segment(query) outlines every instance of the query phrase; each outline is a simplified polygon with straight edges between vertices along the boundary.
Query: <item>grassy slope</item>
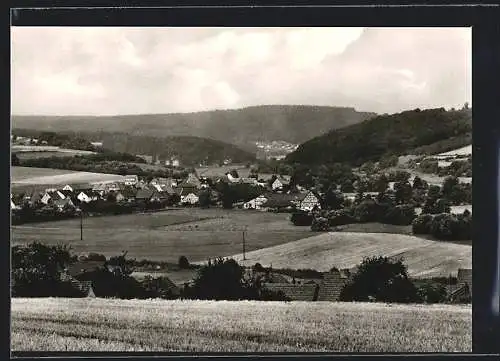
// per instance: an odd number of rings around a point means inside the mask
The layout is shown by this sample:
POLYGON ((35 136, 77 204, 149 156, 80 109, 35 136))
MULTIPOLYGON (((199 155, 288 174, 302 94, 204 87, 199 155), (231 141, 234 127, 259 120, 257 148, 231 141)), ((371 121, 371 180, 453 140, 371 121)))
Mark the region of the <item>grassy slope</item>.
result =
POLYGON ((393 305, 352 303, 294 302, 290 303, 270 302, 153 301, 94 299, 12 299, 12 351, 142 351, 263 352, 269 351, 290 352, 324 351, 337 352, 471 352, 472 317, 470 306, 417 305, 393 305))
POLYGON ((220 209, 205 210, 194 208, 153 213, 89 218, 84 219, 84 240, 80 242, 80 226, 79 219, 25 225, 12 227, 12 243, 16 244, 39 240, 46 243, 62 243, 70 244, 75 252, 98 252, 108 256, 114 256, 122 250, 128 250, 131 257, 161 261, 176 262, 182 254, 190 261, 205 261, 208 257, 227 256, 239 252, 242 248, 242 231, 246 227, 246 249, 250 251, 292 241, 312 235, 308 227, 294 227, 284 214, 238 211, 227 211, 220 209))
POLYGON ((234 255, 235 259, 246 265, 252 265, 258 262, 265 266, 271 265, 275 268, 286 268, 292 266, 297 269, 309 268, 326 271, 334 266, 338 268, 351 268, 360 263, 364 257, 373 256, 392 256, 403 257, 408 267, 410 275, 414 277, 423 277, 446 276, 456 273, 459 267, 466 268, 472 268, 472 246, 428 240, 407 235, 379 233, 334 232, 323 234, 276 246, 247 253, 245 262, 240 254, 234 255))

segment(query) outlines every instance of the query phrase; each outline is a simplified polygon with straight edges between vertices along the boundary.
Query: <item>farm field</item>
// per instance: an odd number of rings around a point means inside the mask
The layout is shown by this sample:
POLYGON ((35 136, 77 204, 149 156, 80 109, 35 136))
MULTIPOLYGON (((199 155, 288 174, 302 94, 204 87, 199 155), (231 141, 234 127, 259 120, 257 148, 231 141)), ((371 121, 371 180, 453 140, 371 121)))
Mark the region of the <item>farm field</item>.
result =
POLYGON ((391 305, 372 303, 284 302, 230 301, 195 301, 80 299, 51 298, 33 299, 12 298, 11 307, 11 351, 163 351, 208 352, 375 352, 470 352, 472 348, 472 314, 470 305, 391 305))
POLYGON ((129 257, 159 261, 176 262, 182 254, 190 261, 206 261, 208 257, 229 256, 242 250, 243 229, 247 229, 245 236, 247 252, 300 239, 311 235, 310 227, 296 227, 291 224, 286 214, 281 214, 215 209, 206 210, 194 208, 171 210, 153 213, 99 217, 89 217, 83 220, 83 241, 80 240, 80 220, 76 219, 30 224, 12 227, 12 245, 21 244, 37 240, 49 244, 59 243, 70 244, 74 252, 97 252, 109 257, 127 249, 129 257))
POLYGON ((66 170, 45 168, 19 167, 11 167, 11 183, 12 187, 19 185, 31 185, 35 186, 40 185, 53 185, 57 184, 64 185, 70 183, 87 183, 96 182, 115 181, 124 179, 124 176, 113 174, 82 172, 66 170))
POLYGON ((433 157, 441 157, 460 156, 464 156, 471 155, 472 153, 472 145, 469 145, 464 147, 458 148, 447 152, 439 153, 441 154, 437 154, 433 157))
POLYGON ((472 246, 452 243, 428 240, 408 235, 380 233, 332 232, 250 252, 246 253, 246 261, 242 260, 242 254, 237 254, 232 257, 243 265, 250 266, 258 262, 265 267, 271 265, 275 268, 286 268, 292 265, 296 269, 304 269, 309 268, 321 271, 327 271, 334 266, 338 268, 352 268, 356 266, 362 261, 363 257, 376 256, 403 257, 405 263, 411 276, 416 278, 446 276, 457 273, 458 268, 472 268, 472 246))

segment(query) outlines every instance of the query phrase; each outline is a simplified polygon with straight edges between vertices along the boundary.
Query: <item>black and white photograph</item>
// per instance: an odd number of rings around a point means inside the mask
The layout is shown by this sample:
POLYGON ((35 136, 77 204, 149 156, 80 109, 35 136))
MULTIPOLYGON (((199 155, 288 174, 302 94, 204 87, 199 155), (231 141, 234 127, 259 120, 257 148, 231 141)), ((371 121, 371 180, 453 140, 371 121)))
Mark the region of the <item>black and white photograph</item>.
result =
POLYGON ((472 352, 472 27, 141 27, 11 26, 10 31, 11 63, 10 200, 11 222, 11 351, 146 352, 284 352, 375 353, 472 352))

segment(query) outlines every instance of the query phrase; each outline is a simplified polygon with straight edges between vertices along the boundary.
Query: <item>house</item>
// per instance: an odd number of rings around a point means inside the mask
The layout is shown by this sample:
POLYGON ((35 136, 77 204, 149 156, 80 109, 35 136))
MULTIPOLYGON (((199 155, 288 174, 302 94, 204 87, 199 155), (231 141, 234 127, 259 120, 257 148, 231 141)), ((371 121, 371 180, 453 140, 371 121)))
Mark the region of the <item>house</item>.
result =
POLYGON ((119 192, 124 197, 124 201, 132 202, 135 201, 137 192, 138 192, 137 189, 131 186, 127 186, 119 192))
POLYGON ((297 208, 298 209, 306 211, 310 211, 316 208, 320 208, 320 204, 319 197, 318 195, 311 191, 308 192, 300 193, 296 196, 296 197, 294 201, 293 201, 297 208))
POLYGON ((202 183, 201 182, 199 178, 198 178, 196 174, 192 173, 191 172, 188 176, 188 177, 185 182, 186 183, 194 186, 198 189, 200 188, 202 183))
POLYGON ((92 191, 80 191, 77 196, 76 198, 81 202, 86 203, 88 203, 92 201, 98 201, 96 200, 100 199, 100 194, 96 192, 92 191))
POLYGON ((197 193, 198 189, 195 185, 190 184, 186 182, 182 182, 177 188, 178 189, 178 193, 181 197, 184 196, 188 195, 190 193, 197 193))
POLYGON ((334 269, 329 272, 324 273, 322 282, 319 286, 318 301, 338 301, 342 290, 349 281, 351 276, 351 272, 347 270, 338 270, 334 269))
POLYGON ((66 185, 62 188, 62 191, 68 191, 73 192, 74 190, 72 186, 68 184, 66 185))
POLYGON ((266 195, 267 201, 261 205, 261 210, 272 211, 286 211, 291 210, 296 207, 294 203, 296 200, 296 195, 290 194, 271 193, 266 195))
POLYGON ((137 175, 128 175, 130 176, 126 176, 124 180, 124 184, 127 186, 136 186, 134 185, 138 184, 139 180, 137 175))
POLYGON ((226 173, 226 177, 229 182, 232 183, 236 183, 240 181, 240 178, 236 177, 233 177, 230 173, 226 173))
POLYGON ((114 196, 115 196, 115 202, 122 202, 126 201, 126 197, 122 194, 123 193, 119 191, 117 192, 116 192, 114 196))
POLYGON ((260 210, 262 206, 268 199, 263 195, 258 196, 258 197, 251 200, 243 204, 243 208, 246 209, 251 209, 260 210))
POLYGON ((181 203, 187 205, 196 205, 199 201, 199 196, 193 192, 191 192, 184 196, 181 196, 181 203))
POLYGON ((257 181, 255 178, 239 178, 239 182, 244 184, 257 185, 258 182, 257 181))
POLYGON ((282 189, 289 186, 290 184, 290 179, 287 179, 281 176, 278 176, 274 181, 271 186, 273 190, 277 190, 282 189))
POLYGON ((279 283, 263 283, 263 288, 271 291, 283 293, 287 298, 293 301, 316 301, 318 297, 318 294, 320 286, 316 284, 301 284, 279 283))
POLYGON ((178 167, 180 166, 180 162, 179 159, 173 159, 171 162, 172 166, 174 167, 178 167))
POLYGON ((21 209, 21 207, 15 204, 13 200, 12 201, 12 197, 10 201, 11 205, 11 210, 17 210, 21 209))
POLYGON ((65 198, 71 198, 73 195, 73 191, 67 190, 62 190, 58 192, 62 193, 65 198))
POLYGON ((96 148, 102 148, 103 146, 103 142, 91 142, 91 145, 96 148))
POLYGON ((470 302, 472 298, 472 269, 459 269, 457 277, 457 285, 450 290, 449 294, 449 298, 451 302, 455 303, 459 303, 470 302))
POLYGON ((142 159, 146 161, 146 163, 151 164, 153 163, 153 156, 149 155, 136 155, 137 157, 142 159))
POLYGON ((53 201, 53 204, 58 207, 59 210, 61 210, 65 207, 70 206, 70 207, 74 207, 74 204, 70 198, 66 198, 64 199, 58 199, 53 201))
POLYGON ((138 190, 135 196, 135 198, 137 201, 141 201, 146 202, 150 201, 153 196, 154 193, 153 190, 147 189, 142 189, 138 190))
POLYGON ((46 191, 40 200, 43 204, 47 205, 58 200, 62 200, 66 198, 61 192, 57 191, 46 191))

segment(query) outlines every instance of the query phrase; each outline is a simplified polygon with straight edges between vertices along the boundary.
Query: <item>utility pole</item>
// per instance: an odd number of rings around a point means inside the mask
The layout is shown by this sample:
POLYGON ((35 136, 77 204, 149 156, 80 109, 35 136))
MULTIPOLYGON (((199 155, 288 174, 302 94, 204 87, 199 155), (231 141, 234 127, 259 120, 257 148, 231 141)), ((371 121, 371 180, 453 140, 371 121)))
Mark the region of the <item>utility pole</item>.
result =
POLYGON ((242 237, 243 235, 243 260, 246 260, 245 249, 245 238, 246 226, 244 231, 243 229, 242 237))
POLYGON ((83 211, 80 211, 80 240, 83 241, 83 211))

